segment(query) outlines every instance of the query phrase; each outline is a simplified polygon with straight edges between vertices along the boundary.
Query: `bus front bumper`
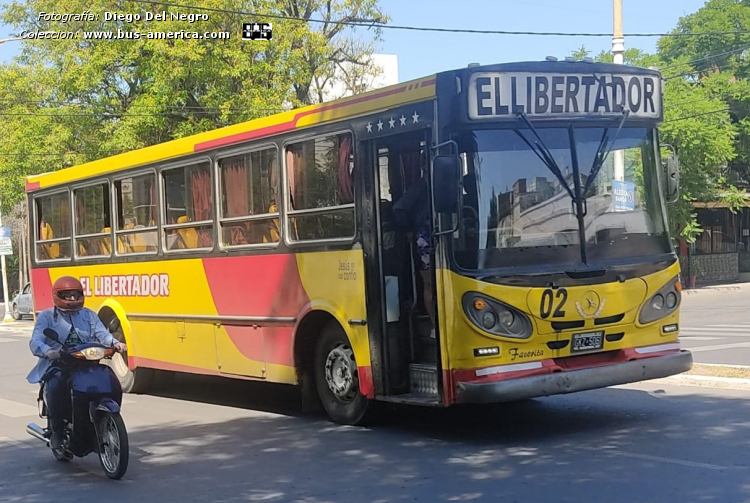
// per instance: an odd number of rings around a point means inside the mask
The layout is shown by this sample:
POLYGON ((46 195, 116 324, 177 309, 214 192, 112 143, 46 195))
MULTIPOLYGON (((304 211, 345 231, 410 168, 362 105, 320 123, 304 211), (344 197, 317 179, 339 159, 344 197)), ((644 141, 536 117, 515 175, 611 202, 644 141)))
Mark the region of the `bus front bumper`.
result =
POLYGON ((665 377, 691 370, 693 361, 690 351, 681 351, 672 354, 585 369, 573 370, 486 383, 477 383, 461 382, 457 383, 457 401, 464 403, 492 403, 513 401, 559 394, 563 394, 665 377))

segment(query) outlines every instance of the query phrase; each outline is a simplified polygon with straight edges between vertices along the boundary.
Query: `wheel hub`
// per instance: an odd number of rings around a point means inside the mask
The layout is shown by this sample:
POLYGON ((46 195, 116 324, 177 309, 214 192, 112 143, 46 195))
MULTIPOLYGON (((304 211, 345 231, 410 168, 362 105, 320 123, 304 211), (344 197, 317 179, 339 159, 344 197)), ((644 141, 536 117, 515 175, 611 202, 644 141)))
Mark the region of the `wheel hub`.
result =
POLYGON ((350 347, 340 344, 332 349, 328 354, 325 365, 325 376, 327 384, 329 388, 336 398, 342 401, 350 401, 355 397, 358 389, 358 380, 357 369, 353 352, 350 347))
POLYGON ((129 370, 126 360, 127 356, 119 353, 115 353, 110 359, 111 363, 111 367, 114 371, 118 378, 122 379, 128 374, 129 370))

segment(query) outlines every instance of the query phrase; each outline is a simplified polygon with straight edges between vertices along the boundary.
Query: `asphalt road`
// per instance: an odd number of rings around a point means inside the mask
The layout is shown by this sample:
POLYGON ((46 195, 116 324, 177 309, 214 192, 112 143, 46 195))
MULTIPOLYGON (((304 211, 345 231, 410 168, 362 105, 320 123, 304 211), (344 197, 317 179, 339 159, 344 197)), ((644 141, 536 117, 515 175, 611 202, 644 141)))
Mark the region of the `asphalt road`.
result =
POLYGON ((131 466, 123 482, 105 480, 93 455, 66 465, 55 461, 47 449, 23 432, 27 422, 35 420, 35 387, 23 381, 34 360, 28 353, 28 323, 0 326, 0 502, 82 502, 104 497, 109 502, 205 501, 218 502, 434 502, 447 501, 532 502, 750 502, 750 470, 747 453, 750 446, 750 391, 683 387, 656 382, 490 407, 470 407, 442 410, 402 407, 385 408, 378 423, 368 428, 336 426, 317 416, 304 416, 297 405, 299 397, 293 388, 185 375, 154 395, 128 395, 122 409, 131 440, 131 466))
POLYGON ((732 291, 713 290, 707 289, 683 296, 681 310, 680 335, 683 348, 691 350, 695 361, 701 363, 741 365, 750 365, 750 285, 744 284, 740 290, 732 291))

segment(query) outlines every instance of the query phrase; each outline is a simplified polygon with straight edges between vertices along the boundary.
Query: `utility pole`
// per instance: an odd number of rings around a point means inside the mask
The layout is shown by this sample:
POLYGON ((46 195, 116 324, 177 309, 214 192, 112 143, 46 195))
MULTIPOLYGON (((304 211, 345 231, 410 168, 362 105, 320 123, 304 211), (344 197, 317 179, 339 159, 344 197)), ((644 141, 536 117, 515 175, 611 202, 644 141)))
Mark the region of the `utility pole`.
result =
MULTIPOLYGON (((614 0, 613 11, 614 16, 612 46, 612 52, 615 64, 624 64, 624 40, 622 24, 622 0, 614 0)), ((616 150, 614 153, 614 180, 620 181, 624 181, 624 150, 616 150)))

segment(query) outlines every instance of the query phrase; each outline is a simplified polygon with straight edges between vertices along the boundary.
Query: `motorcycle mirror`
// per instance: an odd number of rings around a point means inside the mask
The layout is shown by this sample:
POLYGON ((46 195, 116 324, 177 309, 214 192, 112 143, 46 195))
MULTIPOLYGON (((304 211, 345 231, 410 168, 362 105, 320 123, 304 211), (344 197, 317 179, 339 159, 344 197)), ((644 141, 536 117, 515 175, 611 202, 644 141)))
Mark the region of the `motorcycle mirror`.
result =
POLYGON ((115 317, 109 322, 108 327, 109 332, 113 334, 119 330, 121 326, 121 324, 118 318, 116 317, 115 317))
POLYGON ((55 341, 59 343, 59 337, 56 331, 50 328, 47 328, 43 330, 43 334, 50 339, 55 341))

